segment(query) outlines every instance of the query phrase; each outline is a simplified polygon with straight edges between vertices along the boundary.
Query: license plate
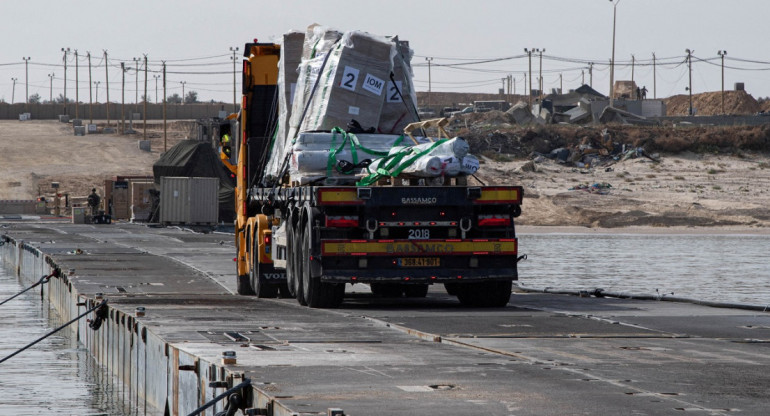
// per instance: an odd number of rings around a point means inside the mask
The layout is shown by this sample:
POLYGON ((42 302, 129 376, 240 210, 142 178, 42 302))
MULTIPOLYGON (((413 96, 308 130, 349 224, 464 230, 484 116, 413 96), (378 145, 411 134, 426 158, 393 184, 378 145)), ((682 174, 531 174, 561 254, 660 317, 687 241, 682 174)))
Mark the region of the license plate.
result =
POLYGON ((401 267, 440 267, 440 258, 429 258, 421 257, 419 258, 398 258, 398 265, 401 267))

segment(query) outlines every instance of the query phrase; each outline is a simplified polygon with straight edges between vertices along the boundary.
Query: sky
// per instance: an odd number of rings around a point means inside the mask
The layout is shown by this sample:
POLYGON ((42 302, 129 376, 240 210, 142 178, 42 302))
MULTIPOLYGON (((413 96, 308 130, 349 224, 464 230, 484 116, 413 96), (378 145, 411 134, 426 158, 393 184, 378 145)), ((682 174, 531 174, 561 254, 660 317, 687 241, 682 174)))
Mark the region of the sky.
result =
POLYGON ((167 64, 167 95, 197 91, 199 100, 233 101, 233 64, 231 48, 239 48, 238 62, 245 44, 256 38, 261 42, 276 41, 289 30, 302 30, 316 22, 342 31, 357 30, 409 40, 414 53, 414 77, 417 91, 498 92, 505 77, 512 76, 516 93, 522 94, 530 62, 524 48, 546 50, 532 54, 533 88, 537 88, 541 62, 545 92, 554 88, 575 89, 583 82, 608 95, 612 52, 613 11, 617 12, 615 42, 615 80, 633 80, 648 89, 648 98, 686 94, 689 80, 685 49, 692 51, 692 93, 721 90, 721 65, 718 51, 728 51, 724 58, 725 90, 740 81, 755 98, 770 96, 770 50, 767 46, 766 16, 770 16, 770 1, 764 0, 438 0, 387 0, 261 1, 233 0, 209 1, 193 0, 0 0, 0 37, 0 101, 24 102, 26 94, 39 94, 44 101, 64 93, 63 48, 67 49, 67 98, 75 98, 75 49, 78 53, 78 91, 80 102, 89 101, 88 51, 91 55, 91 93, 94 101, 105 102, 108 77, 111 102, 121 102, 121 61, 129 69, 125 78, 125 102, 131 103, 144 94, 144 71, 137 77, 134 58, 148 59, 147 94, 153 103, 162 92, 162 77, 155 93, 155 76, 160 76, 162 60, 167 64), (108 59, 105 69, 104 50, 108 59))

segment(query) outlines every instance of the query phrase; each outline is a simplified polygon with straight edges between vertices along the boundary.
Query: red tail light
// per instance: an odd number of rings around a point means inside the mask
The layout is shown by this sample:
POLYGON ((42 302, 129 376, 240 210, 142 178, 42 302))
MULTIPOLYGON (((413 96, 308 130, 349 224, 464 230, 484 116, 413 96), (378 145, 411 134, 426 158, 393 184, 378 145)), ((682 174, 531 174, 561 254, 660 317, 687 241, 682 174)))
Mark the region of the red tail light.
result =
POLYGON ((511 221, 510 217, 505 216, 501 215, 487 215, 483 216, 478 216, 478 226, 483 227, 496 227, 509 226, 511 225, 511 221))
POLYGON ((271 234, 265 234, 263 238, 263 239, 265 245, 270 245, 271 243, 271 234))
POLYGON ((327 216, 325 222, 325 227, 359 227, 359 221, 357 216, 327 216))

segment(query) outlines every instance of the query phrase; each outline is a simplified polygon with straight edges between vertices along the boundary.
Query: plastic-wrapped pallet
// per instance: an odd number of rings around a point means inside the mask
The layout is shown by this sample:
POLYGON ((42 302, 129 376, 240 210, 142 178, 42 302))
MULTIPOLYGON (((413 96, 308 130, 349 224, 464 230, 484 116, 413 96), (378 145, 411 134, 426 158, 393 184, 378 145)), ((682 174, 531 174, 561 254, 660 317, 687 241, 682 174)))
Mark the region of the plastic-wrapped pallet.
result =
POLYGON ((396 177, 402 174, 419 177, 454 176, 461 174, 473 174, 478 168, 478 159, 468 154, 469 147, 466 141, 459 137, 451 139, 444 139, 434 142, 402 147, 398 146, 392 148, 387 156, 374 160, 369 167, 364 169, 364 173, 368 174, 364 181, 368 184, 383 176, 383 171, 387 172, 389 176, 396 177))
POLYGON ((329 177, 348 177, 357 172, 351 170, 342 173, 339 168, 340 162, 346 162, 352 166, 367 160, 373 160, 386 155, 395 146, 400 146, 405 139, 404 135, 365 134, 352 134, 336 129, 332 132, 309 132, 300 134, 292 147, 292 155, 290 161, 290 173, 292 181, 304 183, 308 178, 329 177))
MULTIPOLYGON (((302 41, 302 58, 298 66, 293 69, 296 74, 296 84, 293 90, 293 98, 291 102, 291 109, 288 114, 288 123, 284 123, 285 128, 284 132, 278 131, 265 172, 266 178, 276 178, 280 173, 283 163, 291 149, 292 140, 299 130, 299 124, 326 55, 342 36, 339 31, 315 24, 308 27, 302 41)), ((286 73, 292 71, 290 62, 280 66, 278 70, 285 69, 286 73)))
POLYGON ((359 31, 351 31, 345 33, 340 41, 334 46, 320 75, 318 88, 311 98, 308 113, 300 126, 300 131, 330 130, 335 127, 345 128, 351 120, 356 120, 365 129, 378 126, 384 95, 386 91, 386 83, 389 78, 396 46, 387 38, 359 31))
POLYGON ((393 60, 393 77, 395 84, 388 78, 386 92, 383 97, 383 103, 377 127, 377 131, 381 133, 394 134, 401 133, 408 124, 417 121, 416 110, 416 92, 412 81, 413 75, 411 64, 413 53, 409 46, 408 41, 400 41, 397 36, 391 39, 395 46, 395 54, 393 60))
POLYGON ((279 93, 278 100, 279 116, 277 130, 270 149, 271 155, 266 170, 268 172, 275 171, 281 167, 276 166, 278 160, 283 160, 282 155, 289 129, 289 122, 291 115, 295 89, 296 89, 297 79, 299 75, 297 70, 301 61, 305 36, 304 32, 298 31, 291 31, 283 35, 281 47, 281 52, 279 64, 278 83, 279 93))

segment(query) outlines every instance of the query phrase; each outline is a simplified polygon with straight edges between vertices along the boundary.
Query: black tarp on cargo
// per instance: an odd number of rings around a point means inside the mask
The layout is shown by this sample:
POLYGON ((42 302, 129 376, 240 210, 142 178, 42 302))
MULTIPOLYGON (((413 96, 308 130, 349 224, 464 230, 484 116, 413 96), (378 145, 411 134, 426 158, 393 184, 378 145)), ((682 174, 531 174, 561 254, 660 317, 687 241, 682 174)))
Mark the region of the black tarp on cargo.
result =
POLYGON ((183 140, 163 154, 153 166, 154 182, 159 186, 161 176, 180 177, 219 177, 219 221, 230 222, 235 218, 234 205, 234 196, 235 180, 223 165, 210 143, 196 140, 183 140))

